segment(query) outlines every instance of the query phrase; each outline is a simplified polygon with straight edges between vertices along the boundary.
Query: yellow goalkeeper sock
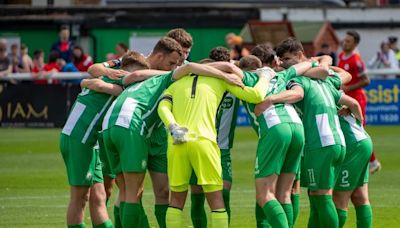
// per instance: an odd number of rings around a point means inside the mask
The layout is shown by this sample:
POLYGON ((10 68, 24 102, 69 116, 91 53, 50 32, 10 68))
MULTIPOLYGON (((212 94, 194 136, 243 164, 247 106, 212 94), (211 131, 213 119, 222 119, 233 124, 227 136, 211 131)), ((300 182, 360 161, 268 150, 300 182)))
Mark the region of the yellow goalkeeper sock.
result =
POLYGON ((181 228, 183 227, 182 218, 182 210, 177 208, 170 207, 167 209, 166 218, 166 226, 169 228, 181 228))
POLYGON ((215 228, 228 228, 228 215, 225 209, 224 208, 222 209, 217 209, 212 211, 211 215, 211 219, 212 227, 215 228))

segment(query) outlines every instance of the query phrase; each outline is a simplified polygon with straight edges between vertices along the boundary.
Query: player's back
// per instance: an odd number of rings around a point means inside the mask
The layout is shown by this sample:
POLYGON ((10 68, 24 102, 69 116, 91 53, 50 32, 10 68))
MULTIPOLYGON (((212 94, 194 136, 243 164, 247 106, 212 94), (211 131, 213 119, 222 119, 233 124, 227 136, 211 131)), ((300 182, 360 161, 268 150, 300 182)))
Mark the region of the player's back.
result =
POLYGON ((216 78, 193 75, 185 77, 171 85, 168 89, 173 98, 173 105, 172 112, 176 120, 179 125, 187 127, 192 135, 209 139, 216 142, 216 135, 215 122, 217 110, 226 90, 226 82, 216 78))

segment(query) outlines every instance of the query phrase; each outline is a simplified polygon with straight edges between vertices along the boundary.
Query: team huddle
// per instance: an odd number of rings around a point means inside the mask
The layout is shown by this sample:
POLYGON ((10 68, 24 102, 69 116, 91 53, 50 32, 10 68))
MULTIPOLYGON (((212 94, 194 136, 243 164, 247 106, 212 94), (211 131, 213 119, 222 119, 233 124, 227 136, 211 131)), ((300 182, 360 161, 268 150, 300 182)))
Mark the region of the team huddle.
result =
POLYGON ((67 227, 85 227, 83 220, 85 207, 88 202, 93 227, 150 227, 141 199, 143 194, 145 174, 148 170, 152 182, 155 201, 154 213, 159 227, 183 227, 182 213, 189 188, 191 192, 191 218, 194 228, 213 227, 229 227, 231 217, 230 192, 232 181, 231 159, 230 152, 233 144, 238 110, 241 101, 247 111, 251 124, 258 136, 254 175, 256 194, 255 215, 258 227, 294 227, 299 211, 300 186, 307 188, 310 205, 308 227, 343 227, 347 218, 348 204, 351 199, 355 207, 358 227, 371 227, 372 213, 368 197, 368 166, 372 151, 372 141, 363 128, 363 112, 358 102, 341 91, 341 87, 352 79, 351 75, 341 68, 332 66, 332 58, 328 56, 306 58, 301 42, 291 37, 283 41, 274 50, 267 45, 258 45, 251 50, 251 54, 234 63, 230 61, 229 50, 221 47, 213 48, 208 58, 196 63, 186 61, 193 43, 191 35, 182 29, 173 29, 157 42, 150 55, 146 57, 136 51, 129 51, 120 59, 93 65, 88 71, 92 77, 81 82, 82 91, 73 105, 60 137, 60 150, 66 166, 71 195, 67 213, 67 227), (114 224, 110 219, 106 207, 115 182, 118 188, 118 196, 114 206, 114 224), (208 222, 204 206, 206 198, 212 213, 208 222))

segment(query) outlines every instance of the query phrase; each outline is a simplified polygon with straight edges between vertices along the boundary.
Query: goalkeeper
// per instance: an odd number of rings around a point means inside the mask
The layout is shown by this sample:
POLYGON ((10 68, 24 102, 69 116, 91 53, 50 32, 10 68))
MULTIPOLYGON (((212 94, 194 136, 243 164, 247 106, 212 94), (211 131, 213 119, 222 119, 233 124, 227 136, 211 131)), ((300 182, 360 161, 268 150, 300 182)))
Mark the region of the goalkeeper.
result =
MULTIPOLYGON (((222 178, 222 173, 220 158, 220 151, 216 142, 215 116, 219 105, 226 91, 228 91, 240 99, 253 103, 257 103, 263 100, 264 94, 268 87, 270 78, 275 76, 275 72, 270 69, 265 69, 257 73, 260 75, 258 82, 254 88, 247 87, 241 88, 230 85, 221 80, 197 75, 186 77, 175 83, 167 89, 159 105, 158 110, 160 117, 164 123, 168 127, 172 137, 169 137, 168 150, 167 156, 168 162, 168 175, 170 183, 171 195, 170 205, 167 211, 167 227, 182 227, 182 210, 184 206, 191 174, 193 170, 198 178, 198 184, 201 185, 206 195, 207 200, 212 211, 211 216, 212 223, 214 227, 228 227, 228 216, 225 209, 222 194, 223 183, 222 178)), ((239 74, 243 78, 243 72, 239 74)))

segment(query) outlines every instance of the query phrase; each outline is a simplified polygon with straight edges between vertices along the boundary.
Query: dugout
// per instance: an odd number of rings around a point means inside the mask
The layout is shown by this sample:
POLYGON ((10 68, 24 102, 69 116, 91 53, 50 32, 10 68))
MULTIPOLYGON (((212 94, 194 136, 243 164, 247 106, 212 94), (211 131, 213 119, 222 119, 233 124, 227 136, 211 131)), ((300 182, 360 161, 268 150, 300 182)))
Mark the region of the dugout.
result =
POLYGON ((289 37, 295 37, 301 41, 305 50, 306 56, 313 56, 321 50, 320 48, 323 43, 328 44, 335 53, 339 46, 339 40, 334 29, 329 22, 296 22, 292 23, 287 21, 271 21, 267 22, 263 21, 248 21, 242 29, 240 34, 243 39, 245 48, 250 49, 258 44, 269 43, 273 46, 275 46, 281 41, 289 37))

